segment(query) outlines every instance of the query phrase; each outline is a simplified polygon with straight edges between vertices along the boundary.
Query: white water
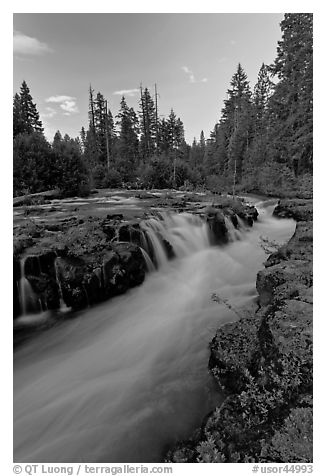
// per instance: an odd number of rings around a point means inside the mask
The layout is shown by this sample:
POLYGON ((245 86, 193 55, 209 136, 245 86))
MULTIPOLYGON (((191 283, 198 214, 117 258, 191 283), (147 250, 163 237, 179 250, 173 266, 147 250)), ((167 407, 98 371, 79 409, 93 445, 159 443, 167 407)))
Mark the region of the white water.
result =
POLYGON ((32 311, 34 311, 37 309, 38 313, 42 311, 42 304, 40 300, 36 296, 32 289, 31 285, 25 276, 25 259, 22 259, 20 263, 20 269, 19 292, 19 296, 21 312, 22 316, 25 316, 32 311))
POLYGON ((260 210, 260 219, 250 231, 243 231, 241 239, 223 247, 209 247, 207 229, 185 217, 174 217, 166 229, 167 216, 159 225, 161 233, 168 234, 171 241, 185 256, 163 263, 163 268, 150 274, 144 284, 122 296, 83 312, 75 319, 47 331, 18 350, 14 358, 14 461, 39 462, 148 462, 161 461, 165 446, 178 439, 188 437, 216 401, 216 394, 212 393, 215 402, 209 400, 210 379, 207 370, 209 354, 208 345, 218 326, 237 317, 227 307, 210 300, 214 292, 238 309, 254 304, 256 275, 266 257, 259 243, 260 235, 279 242, 288 241, 294 230, 294 222, 290 220, 276 220, 271 217, 272 206, 260 210))

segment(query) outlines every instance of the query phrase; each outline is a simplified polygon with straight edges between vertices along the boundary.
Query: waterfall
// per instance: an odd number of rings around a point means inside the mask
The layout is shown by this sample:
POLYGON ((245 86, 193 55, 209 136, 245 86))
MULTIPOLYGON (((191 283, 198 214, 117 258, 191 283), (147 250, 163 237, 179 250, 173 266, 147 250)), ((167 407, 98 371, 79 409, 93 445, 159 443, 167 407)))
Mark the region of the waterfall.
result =
POLYGON ((61 312, 68 312, 70 309, 66 304, 64 300, 63 295, 61 283, 59 275, 58 264, 57 259, 58 261, 58 256, 54 261, 55 277, 58 288, 59 295, 60 309, 61 312))
MULTIPOLYGON (((235 242, 233 241, 241 240, 242 236, 242 232, 234 227, 234 226, 230 218, 226 216, 225 217, 225 222, 228 232, 228 237, 230 242, 235 242)), ((244 229, 243 228, 240 224, 240 229, 244 229)))
POLYGON ((33 291, 30 283, 25 276, 25 258, 22 258, 20 262, 20 275, 19 286, 20 304, 22 317, 29 313, 42 310, 42 307, 39 299, 37 299, 33 291))
POLYGON ((177 258, 183 257, 210 246, 209 239, 209 231, 206 223, 198 216, 188 213, 177 214, 161 213, 156 217, 151 217, 145 221, 141 222, 140 226, 145 233, 152 246, 155 259, 159 267, 165 266, 168 261, 168 254, 164 241, 172 247, 173 251, 177 258))
POLYGON ((148 272, 151 272, 155 270, 155 267, 150 257, 147 252, 146 252, 144 248, 140 247, 141 252, 144 258, 148 272))
POLYGON ((236 216, 238 223, 238 225, 241 230, 245 230, 249 228, 248 227, 244 221, 245 220, 241 219, 237 214, 236 216))

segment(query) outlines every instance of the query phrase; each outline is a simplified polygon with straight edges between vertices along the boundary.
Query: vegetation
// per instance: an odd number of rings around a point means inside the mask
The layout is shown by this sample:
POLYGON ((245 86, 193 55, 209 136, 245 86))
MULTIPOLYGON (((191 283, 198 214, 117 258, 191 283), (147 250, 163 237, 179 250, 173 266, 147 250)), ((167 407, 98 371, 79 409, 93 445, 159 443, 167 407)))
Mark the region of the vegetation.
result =
POLYGON ((154 97, 147 87, 140 89, 139 112, 128 106, 125 97, 121 98, 120 109, 115 119, 108 106, 108 102, 100 91, 96 94, 91 86, 89 90, 89 120, 87 129, 81 127, 80 138, 72 139, 57 133, 51 145, 44 137, 42 123, 26 82, 22 83, 20 94, 15 94, 13 111, 14 157, 14 194, 18 195, 59 188, 63 195, 82 195, 88 193, 90 187, 104 188, 109 187, 160 188, 183 187, 190 190, 204 187, 215 193, 233 190, 283 195, 306 195, 312 188, 312 14, 300 13, 285 14, 281 23, 282 39, 278 45, 276 59, 272 65, 262 64, 252 91, 243 66, 239 63, 231 80, 220 119, 206 140, 202 130, 198 142, 195 138, 191 146, 185 142, 183 123, 172 108, 167 118, 159 116, 156 87, 154 97))

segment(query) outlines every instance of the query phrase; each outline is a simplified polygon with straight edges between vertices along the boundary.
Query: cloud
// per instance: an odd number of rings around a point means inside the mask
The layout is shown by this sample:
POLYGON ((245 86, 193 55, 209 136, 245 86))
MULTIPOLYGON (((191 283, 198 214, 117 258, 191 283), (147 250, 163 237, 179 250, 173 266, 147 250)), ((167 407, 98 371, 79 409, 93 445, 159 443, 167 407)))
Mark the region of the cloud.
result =
POLYGON ((59 95, 55 96, 51 96, 44 101, 51 103, 59 104, 59 107, 64 111, 64 115, 68 116, 72 114, 80 112, 79 111, 76 102, 76 98, 71 96, 63 95, 59 95))
POLYGON ((238 43, 234 40, 230 40, 230 44, 232 45, 236 45, 238 43))
POLYGON ((54 117, 57 113, 57 112, 54 108, 50 107, 47 107, 45 108, 46 112, 42 114, 42 118, 50 118, 54 117))
POLYGON ((209 80, 206 77, 199 80, 196 79, 193 72, 186 66, 182 66, 182 68, 181 69, 187 74, 189 78, 189 82, 192 83, 205 83, 209 80))
POLYGON ((129 89, 121 90, 113 92, 114 95, 127 96, 131 97, 135 96, 136 93, 139 93, 139 89, 137 88, 133 88, 135 89, 129 89))
POLYGON ((14 31, 13 44, 13 48, 14 54, 23 55, 41 55, 47 53, 49 53, 53 51, 46 43, 42 42, 35 38, 26 35, 18 31, 14 31))
POLYGON ((46 102, 57 103, 59 103, 74 100, 77 98, 65 95, 58 95, 56 96, 52 96, 46 99, 46 102))

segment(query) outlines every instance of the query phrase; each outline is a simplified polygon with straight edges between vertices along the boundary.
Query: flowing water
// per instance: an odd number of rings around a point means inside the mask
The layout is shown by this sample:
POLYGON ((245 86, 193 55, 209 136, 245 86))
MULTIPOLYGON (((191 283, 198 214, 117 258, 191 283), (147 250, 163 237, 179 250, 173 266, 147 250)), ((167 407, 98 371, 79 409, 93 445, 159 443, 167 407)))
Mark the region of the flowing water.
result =
POLYGON ((260 244, 261 236, 280 243, 287 241, 293 233, 296 224, 291 220, 276 220, 271 215, 275 202, 258 203, 260 215, 253 228, 236 230, 228 222, 231 243, 222 247, 210 247, 208 231, 199 218, 184 215, 164 216, 159 220, 152 219, 143 226, 155 249, 159 270, 149 273, 143 285, 107 302, 81 312, 76 318, 48 330, 17 350, 14 357, 14 461, 40 462, 161 462, 166 446, 179 439, 187 438, 219 400, 207 370, 209 354, 208 344, 218 327, 224 323, 238 318, 225 304, 212 301, 211 296, 213 292, 237 310, 254 306, 256 274, 267 257, 260 244), (169 240, 177 256, 171 261, 167 261, 161 242, 162 237, 169 240))

